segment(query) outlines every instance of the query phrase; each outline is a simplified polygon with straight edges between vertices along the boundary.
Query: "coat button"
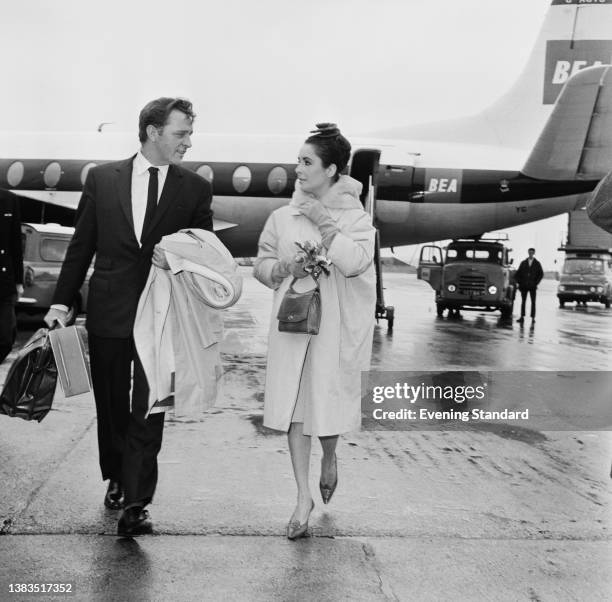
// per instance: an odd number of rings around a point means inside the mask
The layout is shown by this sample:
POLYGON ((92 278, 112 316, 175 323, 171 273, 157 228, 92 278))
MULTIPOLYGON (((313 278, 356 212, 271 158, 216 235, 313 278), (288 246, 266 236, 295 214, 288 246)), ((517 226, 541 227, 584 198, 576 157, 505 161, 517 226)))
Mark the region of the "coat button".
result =
POLYGON ((4 254, 5 253, 4 249, 0 249, 0 254, 4 254))
POLYGON ((6 272, 6 267, 2 267, 2 272, 6 272))

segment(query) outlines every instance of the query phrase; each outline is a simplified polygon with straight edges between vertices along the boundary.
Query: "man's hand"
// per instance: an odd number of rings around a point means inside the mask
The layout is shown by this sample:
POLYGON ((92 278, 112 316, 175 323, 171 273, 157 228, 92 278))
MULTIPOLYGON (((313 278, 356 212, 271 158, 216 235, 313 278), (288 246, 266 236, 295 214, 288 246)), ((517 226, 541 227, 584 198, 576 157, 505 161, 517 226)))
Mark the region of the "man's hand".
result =
POLYGON ((48 327, 51 328, 55 325, 56 321, 61 327, 65 327, 68 319, 68 312, 60 309, 55 308, 51 308, 47 313, 44 318, 44 320, 48 327))
POLYGON ((169 270, 170 267, 166 259, 165 251, 164 251, 156 245, 153 252, 152 261, 153 265, 159 268, 169 270))
POLYGON ((16 287, 18 298, 23 296, 24 290, 24 286, 21 284, 17 284, 16 287))

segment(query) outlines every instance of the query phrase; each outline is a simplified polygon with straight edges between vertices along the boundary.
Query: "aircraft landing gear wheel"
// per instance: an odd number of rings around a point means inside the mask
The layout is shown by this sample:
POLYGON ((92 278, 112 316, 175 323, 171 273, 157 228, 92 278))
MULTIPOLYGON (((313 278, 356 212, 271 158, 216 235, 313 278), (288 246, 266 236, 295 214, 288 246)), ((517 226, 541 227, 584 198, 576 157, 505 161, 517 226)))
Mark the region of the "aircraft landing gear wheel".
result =
POLYGON ((560 308, 564 308, 565 304, 565 301, 561 300, 559 300, 559 306, 560 308))
POLYGON ((444 309, 445 309, 443 305, 439 303, 436 304, 437 316, 439 317, 443 317, 444 309))
POLYGON ((386 312, 386 317, 388 325, 388 329, 390 332, 393 328, 394 322, 394 306, 388 306, 385 308, 386 312))
POLYGON ((611 304, 611 303, 610 299, 606 299, 605 301, 604 299, 604 305, 606 309, 609 309, 611 304))

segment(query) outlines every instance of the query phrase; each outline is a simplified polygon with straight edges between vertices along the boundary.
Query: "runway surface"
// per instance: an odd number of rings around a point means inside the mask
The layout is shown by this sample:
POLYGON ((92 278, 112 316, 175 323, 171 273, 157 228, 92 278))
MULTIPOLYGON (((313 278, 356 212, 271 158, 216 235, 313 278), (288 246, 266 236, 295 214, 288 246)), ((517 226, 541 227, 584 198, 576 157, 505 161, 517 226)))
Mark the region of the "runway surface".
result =
MULTIPOLYGON (((223 347, 226 374, 224 390, 215 409, 201 420, 167 421, 160 461, 160 484, 151 511, 157 535, 130 543, 115 537, 117 515, 102 508, 104 488, 98 474, 93 400, 88 395, 67 399, 58 394, 52 412, 40 425, 0 416, 0 478, 3 485, 0 548, 0 600, 11 581, 73 581, 82 599, 133 599, 346 600, 535 600, 606 599, 611 590, 611 432, 594 428, 579 430, 560 422, 557 431, 503 423, 433 430, 390 430, 366 423, 364 430, 343 437, 338 450, 339 487, 329 507, 318 500, 310 522, 313 537, 291 544, 282 535, 294 505, 295 491, 285 436, 261 427, 267 329, 272 293, 245 274, 244 298, 226 313, 226 335, 223 347)), ((533 371, 609 371, 611 366, 612 311, 599 306, 557 308, 554 281, 544 281, 538 292, 538 316, 534 327, 500 323, 496 314, 465 312, 462 319, 437 318, 431 288, 406 272, 385 273, 386 302, 395 306, 395 328, 391 335, 383 322, 375 328, 372 368, 385 371, 452 371, 516 372, 518 388, 533 371)), ((320 446, 314 444, 311 471, 312 491, 318 492, 320 446)), ((0 382, 6 374, 7 361, 0 368, 0 382)), ((32 332, 20 332, 20 342, 32 332)))

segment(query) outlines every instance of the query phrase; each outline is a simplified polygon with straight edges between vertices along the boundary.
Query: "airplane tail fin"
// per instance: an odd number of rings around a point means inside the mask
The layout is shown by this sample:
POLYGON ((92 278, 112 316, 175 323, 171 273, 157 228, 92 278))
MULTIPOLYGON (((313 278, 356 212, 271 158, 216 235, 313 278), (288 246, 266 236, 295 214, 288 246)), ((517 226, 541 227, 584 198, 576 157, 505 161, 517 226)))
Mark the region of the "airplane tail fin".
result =
POLYGON ((602 177, 612 168, 612 65, 588 68, 574 75, 564 87, 550 116, 522 170, 525 175, 534 178, 552 180, 594 180, 602 177))
POLYGON ((410 139, 440 140, 495 145, 527 149, 532 148, 563 86, 570 77, 583 68, 612 63, 612 0, 552 0, 527 64, 519 78, 506 94, 482 112, 473 116, 436 123, 422 124, 381 132, 381 136, 410 139))

